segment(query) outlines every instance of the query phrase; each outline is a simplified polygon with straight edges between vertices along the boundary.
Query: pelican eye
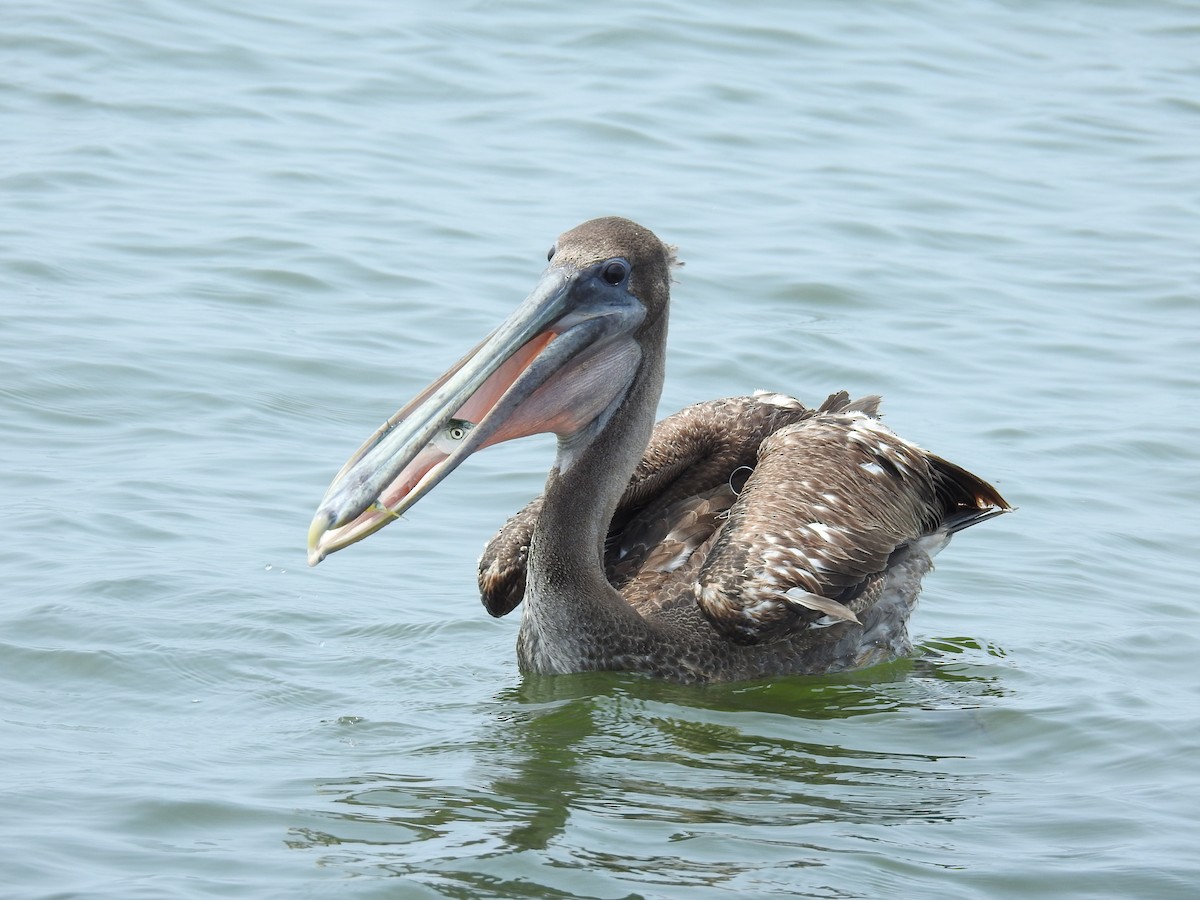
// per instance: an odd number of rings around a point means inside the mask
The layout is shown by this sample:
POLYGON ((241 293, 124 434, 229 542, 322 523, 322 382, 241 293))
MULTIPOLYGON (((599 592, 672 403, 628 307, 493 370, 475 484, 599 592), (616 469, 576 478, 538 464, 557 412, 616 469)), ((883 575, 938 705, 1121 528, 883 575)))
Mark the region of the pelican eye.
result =
POLYGON ((629 274, 629 265, 623 260, 611 260, 604 265, 600 273, 603 280, 608 284, 614 286, 620 285, 629 274))

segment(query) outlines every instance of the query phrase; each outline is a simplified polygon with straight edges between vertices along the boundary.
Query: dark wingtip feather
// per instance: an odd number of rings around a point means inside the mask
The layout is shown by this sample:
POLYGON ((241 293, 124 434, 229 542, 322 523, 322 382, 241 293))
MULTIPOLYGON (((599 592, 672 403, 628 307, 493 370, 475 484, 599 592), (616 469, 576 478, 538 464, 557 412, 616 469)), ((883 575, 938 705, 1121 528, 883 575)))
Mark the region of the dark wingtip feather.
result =
POLYGON ((941 527, 952 534, 1013 510, 1011 506, 992 485, 961 467, 934 455, 930 454, 929 459, 934 476, 934 483, 938 499, 944 511, 941 527))

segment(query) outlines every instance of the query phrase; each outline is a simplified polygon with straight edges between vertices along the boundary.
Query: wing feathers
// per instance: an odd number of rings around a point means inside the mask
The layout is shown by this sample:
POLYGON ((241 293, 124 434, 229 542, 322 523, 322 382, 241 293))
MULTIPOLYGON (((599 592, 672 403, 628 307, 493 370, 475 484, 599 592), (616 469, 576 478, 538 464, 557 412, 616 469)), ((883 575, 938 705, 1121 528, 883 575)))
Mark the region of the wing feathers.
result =
MULTIPOLYGON (((830 395, 815 411, 784 395, 764 393, 697 404, 659 422, 615 514, 605 548, 607 577, 636 609, 651 618, 678 604, 697 605, 716 629, 739 644, 771 641, 832 622, 853 624, 879 598, 890 559, 915 539, 937 532, 947 536, 1010 509, 997 490, 970 473, 896 436, 877 420, 880 399, 874 395, 852 401, 845 391, 830 395)), ((494 617, 507 614, 522 601, 529 544, 542 506, 539 497, 507 522, 485 548, 478 573, 483 604, 494 617)))
POLYGON ((805 609, 817 611, 839 620, 862 624, 854 612, 844 605, 836 601, 810 593, 794 586, 781 594, 790 603, 801 607, 805 609))
POLYGON ((777 640, 813 625, 823 614, 850 621, 840 608, 855 616, 877 598, 876 587, 893 553, 909 542, 943 527, 961 528, 995 514, 1007 506, 991 486, 896 436, 878 421, 835 395, 817 415, 774 432, 761 446, 758 465, 738 499, 699 574, 695 599, 716 628, 740 644, 777 640), (835 603, 832 608, 822 608, 821 600, 835 603))

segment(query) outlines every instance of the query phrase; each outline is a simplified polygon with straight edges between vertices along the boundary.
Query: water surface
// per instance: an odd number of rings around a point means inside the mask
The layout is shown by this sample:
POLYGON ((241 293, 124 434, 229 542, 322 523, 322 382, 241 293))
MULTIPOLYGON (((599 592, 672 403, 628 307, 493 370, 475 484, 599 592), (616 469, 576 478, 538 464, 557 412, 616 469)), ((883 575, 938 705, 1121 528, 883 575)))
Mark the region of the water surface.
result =
POLYGON ((1188 4, 670 4, 292 4, 54 2, 6 13, 0 86, 0 389, 5 602, 0 607, 0 880, 6 897, 809 897, 1191 896, 1198 876, 1200 646, 1194 600, 1200 393, 1198 17, 1188 4), (632 216, 681 248, 663 414, 692 401, 769 387, 815 403, 832 390, 882 394, 893 428, 994 481, 1020 512, 962 535, 940 559, 913 624, 918 656, 856 675, 689 689, 618 674, 523 679, 515 667, 516 619, 489 620, 476 601, 473 565, 483 540, 539 488, 553 448, 539 439, 488 451, 463 468, 403 522, 311 571, 304 566, 304 532, 327 481, 369 431, 502 318, 533 284, 556 234, 604 213, 632 216))

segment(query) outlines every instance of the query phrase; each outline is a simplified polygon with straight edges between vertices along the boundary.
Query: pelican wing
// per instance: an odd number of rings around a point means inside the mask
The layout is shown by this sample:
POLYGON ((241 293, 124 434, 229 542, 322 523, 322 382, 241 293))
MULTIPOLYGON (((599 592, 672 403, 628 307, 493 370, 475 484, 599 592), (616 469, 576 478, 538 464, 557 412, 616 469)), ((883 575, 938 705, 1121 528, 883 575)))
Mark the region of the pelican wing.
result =
POLYGON ((758 464, 732 508, 700 571, 695 587, 696 602, 715 627, 736 643, 755 643, 774 640, 831 620, 857 621, 857 614, 877 600, 890 559, 916 540, 940 532, 947 535, 1003 511, 1008 506, 986 482, 898 437, 874 417, 848 408, 824 407, 818 414, 774 432, 761 445, 758 464))
POLYGON ((478 564, 478 582, 482 603, 491 616, 499 618, 511 612, 522 602, 525 590, 529 549, 536 523, 542 509, 543 497, 539 495, 509 519, 486 544, 478 564))

